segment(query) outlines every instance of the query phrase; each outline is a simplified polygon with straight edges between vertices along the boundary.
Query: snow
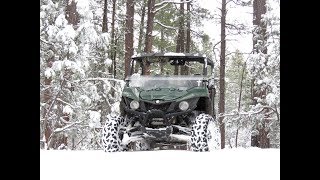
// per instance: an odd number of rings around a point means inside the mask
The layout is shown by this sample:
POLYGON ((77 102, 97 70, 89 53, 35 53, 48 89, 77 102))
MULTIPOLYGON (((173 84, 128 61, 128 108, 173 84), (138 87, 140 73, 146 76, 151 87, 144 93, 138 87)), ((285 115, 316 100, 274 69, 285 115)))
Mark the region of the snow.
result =
POLYGON ((141 180, 159 180, 168 179, 191 180, 207 180, 211 179, 226 180, 280 180, 280 149, 261 149, 252 147, 250 148, 238 148, 218 150, 207 152, 195 152, 180 150, 141 151, 133 152, 106 153, 101 150, 84 150, 80 151, 62 150, 40 150, 40 180, 69 180, 73 179, 80 180, 102 180, 111 179, 116 180, 120 179, 141 180))
POLYGON ((65 107, 64 105, 63 112, 63 113, 68 114, 72 114, 73 113, 73 109, 68 105, 66 105, 65 107))
POLYGON ((99 127, 101 126, 100 121, 101 116, 100 112, 94 111, 89 110, 89 112, 88 110, 90 120, 89 125, 89 127, 93 128, 94 127, 99 127))
POLYGON ((112 64, 112 60, 108 58, 105 60, 105 64, 108 66, 110 66, 112 64))
POLYGON ((55 61, 54 61, 52 65, 52 69, 55 71, 61 71, 62 69, 62 65, 63 61, 57 60, 55 61))
POLYGON ((184 53, 180 53, 168 52, 169 53, 165 53, 164 56, 185 56, 185 54, 184 53))
POLYGON ((115 103, 111 105, 111 112, 121 113, 120 112, 120 102, 115 102, 115 103))
POLYGON ((68 23, 69 22, 65 19, 65 15, 63 14, 61 14, 56 18, 55 23, 56 26, 61 28, 65 27, 68 23))
POLYGON ((91 13, 90 10, 89 5, 89 1, 87 0, 76 0, 77 11, 81 17, 82 15, 83 17, 88 16, 89 13, 91 13))
POLYGON ((275 94, 274 93, 270 93, 266 96, 266 100, 269 105, 271 105, 276 104, 276 100, 277 98, 275 94))
POLYGON ((69 48, 69 54, 77 55, 75 54, 77 54, 78 48, 76 44, 72 41, 69 48))
POLYGON ((44 73, 46 78, 50 78, 55 76, 55 73, 52 68, 47 68, 44 73))
POLYGON ((84 95, 80 95, 79 100, 80 100, 86 104, 86 105, 90 105, 91 104, 91 100, 88 96, 84 95))
POLYGON ((65 43, 66 44, 70 41, 75 38, 76 34, 76 32, 71 25, 66 25, 65 28, 60 31, 56 34, 56 38, 60 41, 65 43))

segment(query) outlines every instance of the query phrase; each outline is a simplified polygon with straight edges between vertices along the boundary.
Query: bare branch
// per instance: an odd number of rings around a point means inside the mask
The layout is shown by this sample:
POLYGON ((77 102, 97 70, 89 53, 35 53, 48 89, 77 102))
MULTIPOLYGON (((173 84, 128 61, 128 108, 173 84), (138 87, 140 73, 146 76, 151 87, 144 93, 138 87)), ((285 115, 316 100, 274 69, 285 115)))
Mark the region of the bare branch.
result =
POLYGON ((194 34, 199 37, 203 37, 204 34, 202 33, 200 33, 192 29, 189 30, 194 34))
POLYGON ((235 5, 244 6, 249 6, 250 4, 250 2, 246 2, 248 3, 237 0, 235 2, 234 0, 230 0, 225 4, 231 3, 229 2, 233 2, 235 5))
POLYGON ((245 26, 243 24, 233 25, 235 24, 226 23, 226 27, 231 30, 237 30, 237 33, 240 34, 245 30, 245 26))
POLYGON ((220 44, 222 40, 218 41, 213 47, 213 49, 217 49, 215 47, 219 44, 220 44))
MULTIPOLYGON (((57 101, 61 102, 68 105, 73 109, 76 109, 76 107, 72 105, 71 104, 66 102, 59 98, 57 98, 57 101)), ((79 106, 78 105, 78 107, 79 107, 79 106)))
POLYGON ((53 46, 55 45, 51 43, 41 38, 40 37, 40 41, 41 41, 49 45, 53 46))
POLYGON ((78 124, 81 124, 81 122, 73 122, 75 123, 71 123, 61 128, 56 128, 51 135, 54 134, 56 134, 64 131, 78 124))
POLYGON ((156 8, 155 6, 155 10, 152 12, 156 13, 162 9, 166 7, 168 7, 166 6, 170 3, 166 3, 166 4, 162 6, 157 9, 156 8))
POLYGON ((236 25, 228 23, 226 23, 226 26, 230 26, 234 28, 235 29, 240 30, 244 30, 245 28, 243 24, 239 24, 240 27, 236 26, 236 25))
POLYGON ((76 147, 89 135, 87 135, 83 137, 75 146, 76 147))
POLYGON ((52 137, 56 134, 64 131, 78 124, 80 124, 83 122, 73 122, 75 123, 71 123, 61 128, 58 128, 53 131, 48 139, 48 148, 50 148, 51 144, 52 137))
POLYGON ((49 86, 45 85, 47 86, 43 86, 45 87, 41 89, 40 92, 40 93, 52 87, 51 85, 49 86))
POLYGON ((277 116, 277 120, 280 121, 280 113, 278 113, 276 104, 275 107, 276 108, 274 108, 277 116))
POLYGON ((48 118, 48 116, 55 102, 59 95, 62 90, 62 88, 65 82, 65 80, 63 80, 60 86, 60 88, 58 92, 50 105, 47 112, 46 111, 44 123, 43 125, 45 130, 47 124, 48 118))
POLYGON ((231 2, 232 2, 237 5, 241 5, 238 1, 238 0, 237 1, 236 3, 234 0, 230 0, 226 2, 226 5, 231 2))

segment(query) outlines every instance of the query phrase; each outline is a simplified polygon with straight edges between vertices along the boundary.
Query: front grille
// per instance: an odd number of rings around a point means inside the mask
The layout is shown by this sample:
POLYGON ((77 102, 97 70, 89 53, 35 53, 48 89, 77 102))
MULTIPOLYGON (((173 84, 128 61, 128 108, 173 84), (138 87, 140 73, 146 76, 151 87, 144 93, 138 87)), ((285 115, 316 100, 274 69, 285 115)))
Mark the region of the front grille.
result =
POLYGON ((167 112, 168 111, 168 107, 169 108, 171 103, 156 104, 148 103, 145 102, 145 107, 147 111, 150 110, 160 110, 164 112, 167 112))

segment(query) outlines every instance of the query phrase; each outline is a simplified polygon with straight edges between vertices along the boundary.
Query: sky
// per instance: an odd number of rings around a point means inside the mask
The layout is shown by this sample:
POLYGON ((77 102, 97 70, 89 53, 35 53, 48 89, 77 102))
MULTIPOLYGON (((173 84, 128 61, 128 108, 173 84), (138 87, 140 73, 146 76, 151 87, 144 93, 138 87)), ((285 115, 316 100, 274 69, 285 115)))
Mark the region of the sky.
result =
POLYGON ((250 148, 239 148, 216 150, 209 152, 195 152, 180 150, 139 151, 135 152, 128 152, 106 153, 101 150, 85 150, 81 151, 61 150, 40 150, 40 180, 124 180, 162 180, 166 179, 185 180, 207 180, 211 179, 224 180, 280 180, 280 149, 263 149, 252 147, 250 148))
MULTIPOLYGON (((253 12, 252 7, 243 7, 235 6, 233 3, 229 3, 227 7, 228 12, 226 17, 227 19, 227 23, 231 23, 235 21, 240 22, 250 27, 252 23, 252 10, 253 12)), ((227 39, 231 39, 231 41, 227 41, 227 48, 230 52, 235 50, 238 49, 243 52, 245 53, 249 53, 252 49, 252 34, 247 34, 249 35, 243 35, 231 36, 227 39)), ((221 33, 220 24, 215 22, 213 20, 204 22, 204 31, 211 37, 213 44, 215 44, 220 41, 221 37, 220 36, 221 33)), ((213 14, 220 14, 220 12, 217 8, 221 8, 221 0, 198 0, 198 1, 202 7, 207 9, 213 14)))

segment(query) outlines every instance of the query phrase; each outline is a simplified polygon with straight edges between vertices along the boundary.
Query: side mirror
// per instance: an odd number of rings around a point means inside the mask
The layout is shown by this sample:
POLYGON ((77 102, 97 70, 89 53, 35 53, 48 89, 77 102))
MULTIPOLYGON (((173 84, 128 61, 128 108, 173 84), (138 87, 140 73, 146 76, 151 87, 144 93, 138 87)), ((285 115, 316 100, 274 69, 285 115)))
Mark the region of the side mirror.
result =
POLYGON ((212 78, 208 80, 208 89, 211 90, 215 88, 214 84, 215 86, 214 82, 214 78, 212 78))

